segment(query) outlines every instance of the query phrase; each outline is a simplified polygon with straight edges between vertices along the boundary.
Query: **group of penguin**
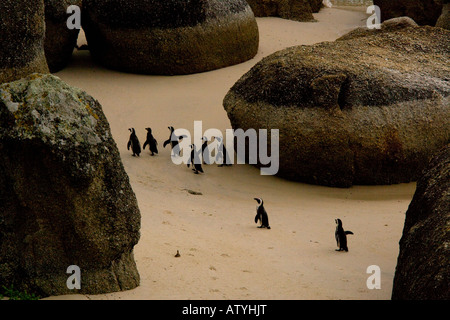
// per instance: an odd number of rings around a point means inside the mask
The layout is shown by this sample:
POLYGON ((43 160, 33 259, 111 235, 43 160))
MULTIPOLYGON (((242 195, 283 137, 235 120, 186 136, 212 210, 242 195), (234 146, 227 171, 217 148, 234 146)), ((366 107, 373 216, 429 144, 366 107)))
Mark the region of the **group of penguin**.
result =
MULTIPOLYGON (((203 141, 201 149, 197 150, 195 145, 191 143, 191 154, 187 164, 188 169, 192 165, 192 169, 195 174, 204 173, 201 160, 199 162, 199 154, 201 153, 205 156, 205 150, 208 145, 208 141, 206 137, 202 137, 202 142, 203 141)), ((169 138, 163 144, 164 149, 168 145, 170 145, 174 153, 180 153, 181 151, 178 143, 187 136, 184 135, 178 136, 174 134, 175 128, 169 125, 170 134, 169 138)), ((141 151, 141 145, 137 136, 134 128, 127 129, 131 132, 127 145, 127 149, 132 151, 132 156, 140 156, 141 151)), ((152 134, 151 128, 145 128, 147 132, 146 140, 143 146, 143 150, 148 145, 152 156, 158 153, 158 143, 152 134)), ((226 166, 231 166, 230 162, 227 156, 227 152, 222 140, 218 137, 215 138, 221 143, 221 153, 216 157, 223 157, 223 160, 219 167, 226 166)), ((204 159, 202 163, 207 163, 204 159)))
MULTIPOLYGON (((335 250, 348 252, 347 239, 347 235, 352 235, 353 231, 344 231, 341 219, 335 219, 336 226, 335 233, 335 237, 338 249, 335 250)), ((269 223, 268 215, 264 207, 264 204, 262 198, 254 198, 258 204, 256 210, 255 223, 260 223, 259 228, 264 228, 271 229, 269 223)), ((132 151, 134 156, 140 156, 141 150, 141 146, 134 128, 128 129, 131 133, 127 145, 127 149, 132 151)), ((148 145, 152 156, 158 153, 158 144, 155 138, 153 137, 151 128, 145 128, 147 131, 147 136, 143 146, 143 150, 148 145)), ((173 127, 168 127, 170 131, 170 138, 164 142, 163 146, 164 148, 169 144, 170 144, 174 152, 180 152, 178 143, 186 136, 175 136, 173 127)), ((197 156, 199 151, 195 151, 195 145, 191 145, 191 155, 190 160, 187 165, 189 167, 191 162, 194 162, 192 170, 197 174, 200 172, 203 173, 203 170, 199 161, 194 161, 197 156)), ((203 138, 203 143, 200 152, 203 152, 207 146, 207 139, 203 138)), ((218 166, 228 165, 225 160, 226 158, 226 150, 223 145, 223 150, 224 164, 218 166)))

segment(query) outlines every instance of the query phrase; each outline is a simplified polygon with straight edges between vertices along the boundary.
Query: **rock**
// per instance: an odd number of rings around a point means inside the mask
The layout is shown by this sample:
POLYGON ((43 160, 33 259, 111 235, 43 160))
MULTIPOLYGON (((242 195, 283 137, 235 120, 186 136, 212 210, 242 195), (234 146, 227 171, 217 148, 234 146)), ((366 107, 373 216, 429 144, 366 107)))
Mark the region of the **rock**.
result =
POLYGON ((444 148, 431 160, 417 184, 416 191, 407 211, 403 233, 400 243, 400 248, 393 286, 392 300, 450 300, 450 294, 449 280, 450 276, 450 187, 450 145, 444 148))
POLYGON ((50 72, 57 72, 65 68, 70 61, 74 49, 77 42, 78 35, 80 30, 76 29, 70 30, 67 26, 67 20, 70 16, 67 12, 67 8, 71 5, 75 5, 81 8, 81 0, 45 0, 45 21, 46 25, 45 42, 45 53, 50 72))
POLYGON ((273 16, 298 21, 315 21, 312 12, 318 12, 321 7, 323 1, 320 1, 320 6, 318 0, 247 0, 252 9, 256 17, 266 17, 273 16))
POLYGON ((310 46, 296 46, 272 54, 258 63, 231 88, 223 102, 233 129, 279 129, 279 176, 287 179, 335 187, 348 187, 354 184, 368 185, 402 183, 416 180, 432 153, 450 141, 450 92, 449 73, 450 31, 432 27, 411 27, 391 32, 375 32, 371 35, 332 42, 325 42, 310 46))
POLYGON ((392 18, 406 16, 411 18, 420 25, 425 25, 434 26, 442 11, 443 0, 398 0, 394 1, 390 0, 374 0, 374 5, 380 6, 381 14, 381 20, 384 21, 392 18))
POLYGON ((145 1, 135 0, 83 0, 82 24, 86 35, 91 54, 95 61, 109 68, 135 73, 176 75, 202 72, 237 64, 253 58, 258 51, 259 39, 258 27, 252 11, 245 0, 197 0, 193 1, 177 0, 160 1, 152 0, 145 1))
POLYGON ((444 28, 445 29, 450 30, 450 3, 446 3, 448 4, 444 4, 442 12, 436 23, 436 27, 444 28))
POLYGON ((99 102, 81 90, 69 86, 53 75, 32 74, 26 78, 0 86, 0 284, 43 296, 73 293, 96 294, 132 289, 139 285, 139 276, 133 256, 133 247, 139 240, 140 214, 136 198, 122 164, 118 150, 99 102), (81 271, 81 290, 69 290, 65 283, 70 275, 65 272, 70 265, 77 265, 81 271))
POLYGON ((353 30, 339 38, 336 40, 347 40, 359 37, 363 37, 373 35, 379 33, 390 32, 412 27, 416 27, 419 25, 415 21, 408 17, 400 17, 396 18, 393 18, 385 21, 381 24, 379 29, 370 29, 367 27, 359 27, 353 30))
POLYGON ((323 0, 310 0, 310 5, 313 13, 318 13, 323 6, 323 0))
POLYGON ((1 0, 0 6, 0 83, 8 82, 16 80, 35 72, 47 73, 49 72, 44 53, 44 40, 45 32, 44 9, 44 4, 43 0, 30 1, 28 0, 1 0))

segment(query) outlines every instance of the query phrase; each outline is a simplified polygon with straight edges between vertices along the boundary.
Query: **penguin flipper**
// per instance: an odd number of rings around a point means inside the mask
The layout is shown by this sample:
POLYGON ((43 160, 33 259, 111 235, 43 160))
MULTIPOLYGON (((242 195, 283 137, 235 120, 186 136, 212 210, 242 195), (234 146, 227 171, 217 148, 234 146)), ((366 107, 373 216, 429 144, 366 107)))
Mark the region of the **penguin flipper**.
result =
POLYGON ((345 234, 349 235, 353 235, 354 233, 351 231, 345 231, 345 234))
POLYGON ((255 223, 258 223, 259 218, 259 214, 258 213, 255 217, 255 223))
POLYGON ((131 150, 130 149, 132 142, 130 141, 128 141, 127 146, 127 150, 131 150))
POLYGON ((172 139, 169 139, 165 141, 163 145, 164 149, 168 143, 169 144, 170 144, 171 140, 172 139))
POLYGON ((149 145, 148 141, 145 141, 144 145, 143 146, 144 151, 145 149, 145 148, 147 145, 148 143, 149 145))

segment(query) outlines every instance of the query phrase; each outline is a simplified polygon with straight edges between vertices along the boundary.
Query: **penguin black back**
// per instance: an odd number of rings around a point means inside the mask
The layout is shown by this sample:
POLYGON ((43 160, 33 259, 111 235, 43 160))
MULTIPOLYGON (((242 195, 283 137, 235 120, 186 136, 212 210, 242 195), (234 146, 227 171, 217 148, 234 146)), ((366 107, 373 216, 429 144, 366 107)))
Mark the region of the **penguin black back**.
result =
POLYGON ((353 236, 353 232, 349 231, 344 231, 341 219, 335 219, 336 225, 335 236, 338 248, 336 251, 344 251, 348 252, 347 240, 347 236, 348 234, 352 234, 353 236))
POLYGON ((136 136, 135 129, 133 128, 129 128, 130 133, 131 132, 128 143, 127 144, 127 148, 129 151, 131 147, 133 154, 131 155, 136 156, 140 156, 141 150, 141 146, 138 137, 136 136))
POLYGON ((153 137, 151 128, 146 128, 147 132, 147 135, 146 140, 143 146, 144 151, 145 149, 145 148, 148 144, 152 157, 154 154, 158 154, 157 144, 158 144, 155 138, 153 137))
POLYGON ((256 212, 257 211, 255 218, 255 223, 258 223, 259 220, 261 224, 258 228, 264 228, 271 229, 269 225, 268 215, 264 207, 263 200, 260 198, 254 198, 254 200, 256 200, 258 204, 257 208, 256 212))

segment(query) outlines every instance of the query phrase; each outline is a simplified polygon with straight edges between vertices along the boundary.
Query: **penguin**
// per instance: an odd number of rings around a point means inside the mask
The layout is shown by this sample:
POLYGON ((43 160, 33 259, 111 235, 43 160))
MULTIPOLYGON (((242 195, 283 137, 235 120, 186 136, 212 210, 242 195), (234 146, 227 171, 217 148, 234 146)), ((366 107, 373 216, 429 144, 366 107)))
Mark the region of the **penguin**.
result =
POLYGON ((260 198, 254 198, 258 203, 258 205, 256 209, 257 212, 255 218, 255 223, 258 223, 258 219, 259 220, 261 224, 258 228, 264 228, 271 229, 269 225, 269 222, 267 213, 263 205, 263 200, 260 198))
POLYGON ((127 144, 127 149, 130 150, 130 146, 131 147, 133 154, 131 155, 135 156, 138 156, 139 158, 141 151, 141 146, 138 137, 136 136, 135 129, 133 128, 129 128, 131 129, 127 129, 131 132, 129 140, 127 144))
POLYGON ((219 143, 219 148, 217 149, 222 150, 221 152, 219 151, 216 157, 216 162, 218 158, 222 157, 223 161, 222 164, 218 165, 218 167, 228 166, 232 166, 231 161, 228 156, 227 151, 223 142, 223 139, 219 137, 215 137, 216 141, 217 139, 219 143))
POLYGON ((144 143, 143 148, 145 151, 145 148, 148 144, 151 154, 151 156, 154 156, 154 154, 158 154, 157 144, 158 146, 158 144, 155 138, 153 137, 151 128, 146 128, 147 132, 147 135, 146 140, 144 143))
POLYGON ((349 231, 344 231, 344 230, 342 226, 342 221, 339 219, 335 219, 336 225, 335 236, 337 243, 337 245, 339 249, 336 249, 336 251, 344 251, 348 252, 347 241, 347 235, 349 234, 353 235, 353 232, 349 231))
POLYGON ((191 155, 189 161, 188 159, 187 167, 189 168, 191 163, 193 163, 193 167, 192 170, 193 170, 195 174, 204 173, 203 169, 202 168, 201 162, 198 156, 198 152, 197 152, 194 144, 192 144, 190 145, 191 149, 191 155))
POLYGON ((169 143, 171 146, 172 150, 177 151, 178 151, 179 154, 181 151, 178 145, 180 140, 188 136, 183 135, 181 136, 176 136, 174 133, 175 130, 173 126, 168 127, 169 131, 170 129, 170 134, 169 139, 166 140, 163 144, 164 149, 169 143))
POLYGON ((210 162, 209 158, 208 153, 204 153, 206 152, 204 151, 208 149, 208 141, 207 137, 203 136, 202 139, 203 143, 202 144, 202 148, 203 164, 210 164, 210 162), (204 160, 206 159, 207 161, 204 160))

